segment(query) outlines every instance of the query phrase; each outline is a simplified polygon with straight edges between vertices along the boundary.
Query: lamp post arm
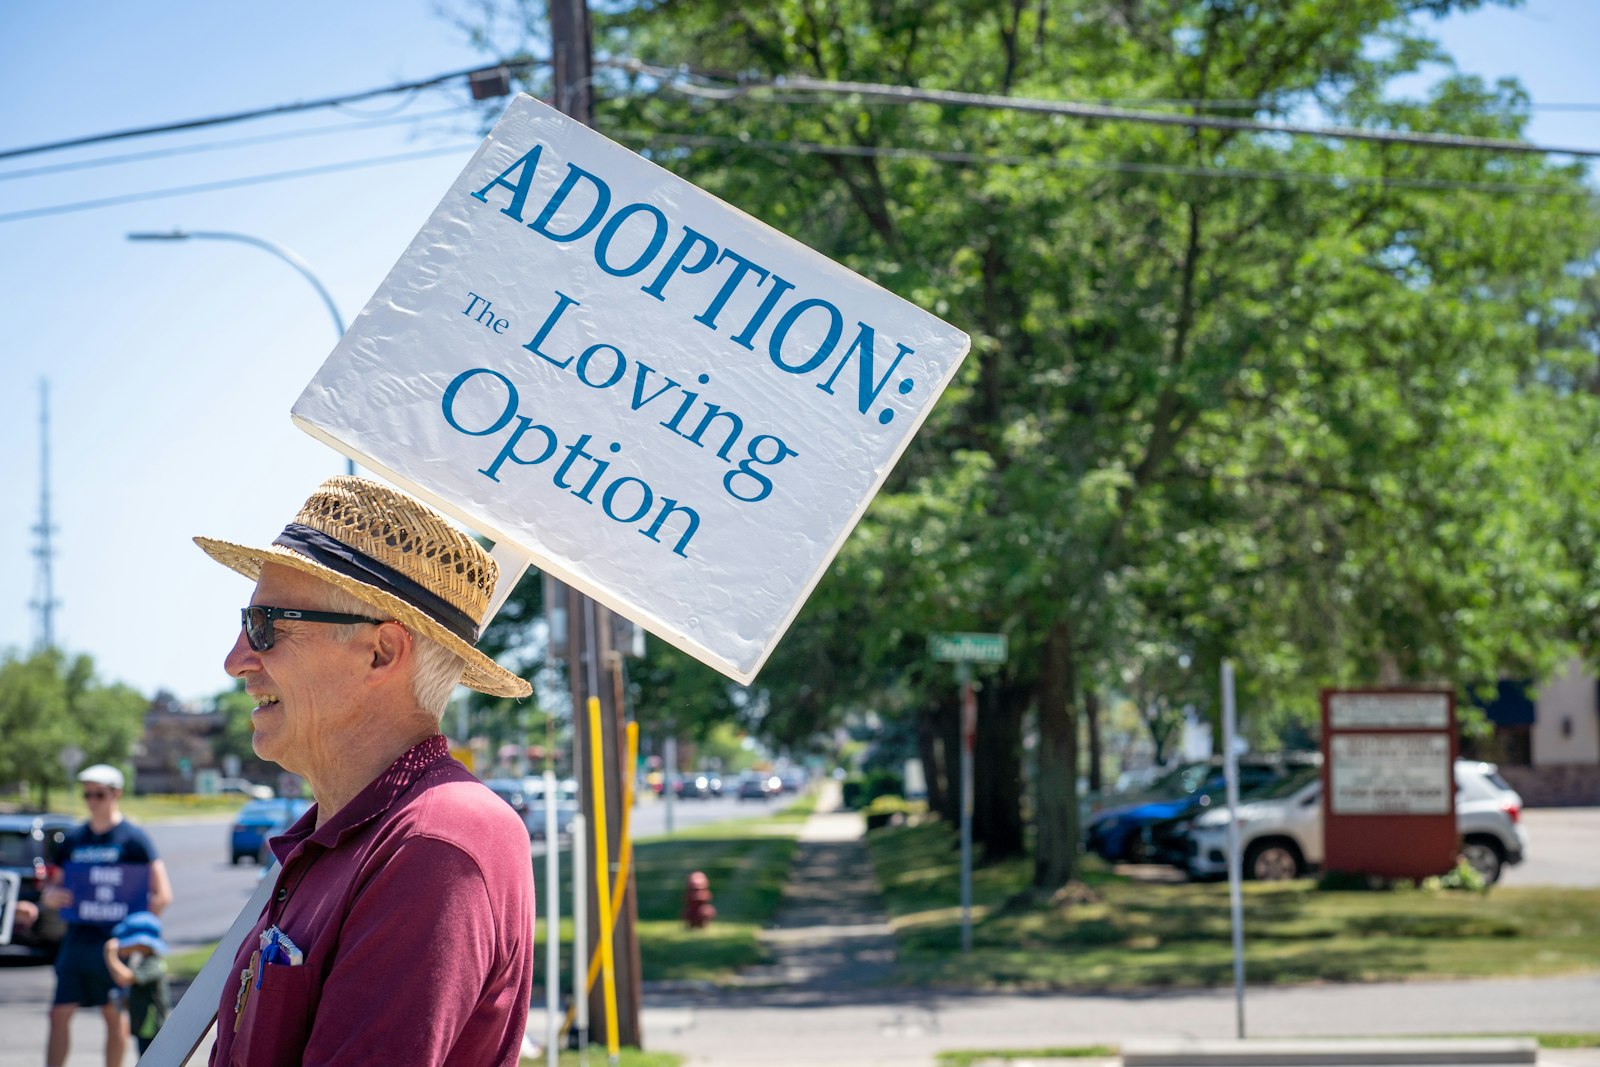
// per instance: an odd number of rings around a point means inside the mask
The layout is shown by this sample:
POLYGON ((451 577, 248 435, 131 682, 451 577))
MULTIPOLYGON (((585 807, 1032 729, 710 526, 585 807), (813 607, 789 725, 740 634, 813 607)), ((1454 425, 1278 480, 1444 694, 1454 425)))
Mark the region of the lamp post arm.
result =
MULTIPOLYGON (((311 284, 324 303, 335 325, 337 338, 342 338, 345 332, 345 324, 331 295, 306 262, 297 254, 270 241, 246 234, 224 231, 188 231, 175 228, 167 232, 135 232, 127 234, 127 239, 134 241, 179 241, 191 239, 210 239, 231 241, 252 245, 286 262, 311 284)), ((346 473, 352 475, 357 471, 354 460, 346 457, 346 473)))
POLYGON ((345 331, 345 324, 331 295, 314 273, 306 261, 293 252, 270 241, 245 234, 221 231, 188 231, 176 229, 168 233, 129 233, 129 240, 166 240, 211 239, 233 241, 252 245, 270 253, 287 263, 303 276, 314 288, 323 301, 335 325, 338 336, 342 338, 345 331))

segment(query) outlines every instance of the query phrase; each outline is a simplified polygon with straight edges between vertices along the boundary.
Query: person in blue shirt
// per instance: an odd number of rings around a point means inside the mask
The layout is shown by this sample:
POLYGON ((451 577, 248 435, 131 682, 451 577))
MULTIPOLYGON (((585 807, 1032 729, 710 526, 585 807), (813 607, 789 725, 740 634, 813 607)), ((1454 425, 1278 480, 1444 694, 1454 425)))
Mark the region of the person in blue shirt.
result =
MULTIPOLYGON (((69 923, 56 963, 57 986, 50 1012, 46 1063, 51 1067, 63 1067, 69 1055, 72 1021, 78 1007, 99 1007, 107 1025, 106 1057, 107 1067, 122 1067, 130 1037, 128 1018, 122 1007, 122 990, 116 985, 107 966, 103 949, 122 914, 106 921, 62 883, 47 885, 41 895, 43 904, 60 910, 78 905, 69 923)), ((172 894, 167 872, 147 834, 122 816, 119 805, 124 785, 123 773, 108 764, 95 764, 78 774, 90 818, 67 835, 56 854, 60 865, 148 865, 148 898, 143 908, 158 916, 171 901, 172 894)))

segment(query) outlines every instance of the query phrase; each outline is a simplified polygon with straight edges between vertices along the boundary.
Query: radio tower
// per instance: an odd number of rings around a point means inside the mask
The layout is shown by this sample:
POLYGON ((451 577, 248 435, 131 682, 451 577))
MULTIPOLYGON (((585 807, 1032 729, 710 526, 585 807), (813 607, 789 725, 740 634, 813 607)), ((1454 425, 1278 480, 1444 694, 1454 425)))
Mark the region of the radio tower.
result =
POLYGON ((38 614, 39 638, 37 647, 42 650, 54 647, 53 612, 61 603, 54 598, 52 571, 53 551, 51 536, 55 529, 50 520, 48 404, 48 380, 40 379, 40 487, 39 520, 33 529, 39 540, 33 552, 38 561, 36 576, 36 598, 29 603, 38 614))

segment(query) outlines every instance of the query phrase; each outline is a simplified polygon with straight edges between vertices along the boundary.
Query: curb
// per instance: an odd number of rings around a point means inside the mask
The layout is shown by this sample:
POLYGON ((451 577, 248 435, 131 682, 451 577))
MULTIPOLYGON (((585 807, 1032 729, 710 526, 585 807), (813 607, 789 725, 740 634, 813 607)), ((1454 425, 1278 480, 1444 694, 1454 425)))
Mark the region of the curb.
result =
POLYGON ((1255 1040, 1143 1039, 1125 1044, 1121 1058, 1123 1067, 1346 1067, 1350 1065, 1393 1065, 1399 1067, 1418 1065, 1533 1065, 1538 1059, 1538 1043, 1530 1038, 1491 1038, 1487 1039, 1431 1039, 1255 1040))

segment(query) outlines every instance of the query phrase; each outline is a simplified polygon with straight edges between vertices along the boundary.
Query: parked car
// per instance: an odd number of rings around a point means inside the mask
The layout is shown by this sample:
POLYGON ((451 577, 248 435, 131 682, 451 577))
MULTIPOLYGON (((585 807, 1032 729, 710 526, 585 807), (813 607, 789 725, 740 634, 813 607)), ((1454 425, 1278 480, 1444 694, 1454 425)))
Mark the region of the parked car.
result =
POLYGON ((736 787, 736 796, 740 801, 753 800, 767 801, 781 789, 781 781, 775 776, 764 775, 758 772, 750 772, 741 776, 736 787))
MULTIPOLYGON (((18 899, 39 905, 42 887, 50 878, 59 876, 57 852, 66 834, 81 821, 69 815, 51 813, 0 814, 0 869, 19 876, 18 899)), ((54 909, 40 905, 38 920, 30 926, 14 926, 10 943, 0 946, 0 956, 46 961, 54 959, 65 932, 65 923, 54 909)))
MULTIPOLYGON (((500 778, 487 780, 485 784, 512 807, 522 820, 531 840, 544 840, 546 833, 545 799, 542 779, 536 776, 520 779, 500 778)), ((579 811, 579 803, 574 799, 577 785, 573 782, 573 796, 569 797, 562 785, 558 784, 556 804, 558 834, 570 835, 573 820, 579 811)))
MULTIPOLYGON (((1321 867, 1323 857, 1322 781, 1319 776, 1282 795, 1264 797, 1240 806, 1238 813, 1243 876, 1255 880, 1279 880, 1303 876, 1321 867)), ((1499 774, 1495 764, 1459 759, 1454 765, 1456 820, 1462 843, 1462 856, 1490 885, 1498 880, 1505 865, 1521 863, 1528 843, 1520 822, 1521 798, 1499 774)), ((1197 815, 1189 829, 1188 873, 1195 878, 1219 877, 1227 873, 1227 811, 1217 810, 1197 815)))
POLYGON ((221 794, 232 794, 249 797, 253 799, 266 800, 272 799, 276 796, 275 792, 271 787, 254 783, 242 778, 218 778, 217 783, 217 792, 221 794))
MULTIPOLYGON (((1142 843, 1146 861, 1184 868, 1188 865, 1192 825, 1198 816, 1196 810, 1186 810, 1180 815, 1148 825, 1142 830, 1142 843)), ((1321 755, 1302 763, 1298 763, 1281 776, 1247 787, 1241 782, 1239 798, 1241 808, 1260 801, 1290 797, 1311 782, 1319 779, 1321 772, 1321 755)), ((1198 806, 1199 815, 1215 809, 1226 809, 1226 788, 1198 806)))
MULTIPOLYGON (((532 840, 545 840, 547 835, 546 812, 546 799, 540 797, 531 802, 526 812, 524 820, 532 840)), ((557 836, 570 836, 574 820, 580 812, 580 806, 577 800, 559 798, 555 801, 556 811, 557 836)))
MULTIPOLYGON (((1085 845, 1108 862, 1153 862, 1158 858, 1150 848, 1144 830, 1155 824, 1184 817, 1208 806, 1225 793, 1224 767, 1220 759, 1184 764, 1155 783, 1143 800, 1102 810, 1089 820, 1085 845)), ((1274 758, 1246 757, 1238 760, 1239 786, 1242 794, 1279 778, 1301 764, 1274 758)))
POLYGON ((261 832, 261 843, 256 854, 256 862, 259 868, 258 877, 264 877, 276 858, 268 844, 272 839, 285 833, 298 819, 300 815, 292 814, 292 808, 281 811, 275 822, 261 832))
POLYGON ((229 842, 230 863, 237 865, 246 859, 260 860, 266 840, 274 825, 282 824, 285 828, 299 818, 314 803, 310 798, 286 798, 253 799, 244 805, 236 816, 230 829, 229 842))
POLYGON ((707 799, 713 796, 711 776, 705 772, 697 772, 692 774, 674 777, 673 782, 674 795, 680 799, 707 799))

